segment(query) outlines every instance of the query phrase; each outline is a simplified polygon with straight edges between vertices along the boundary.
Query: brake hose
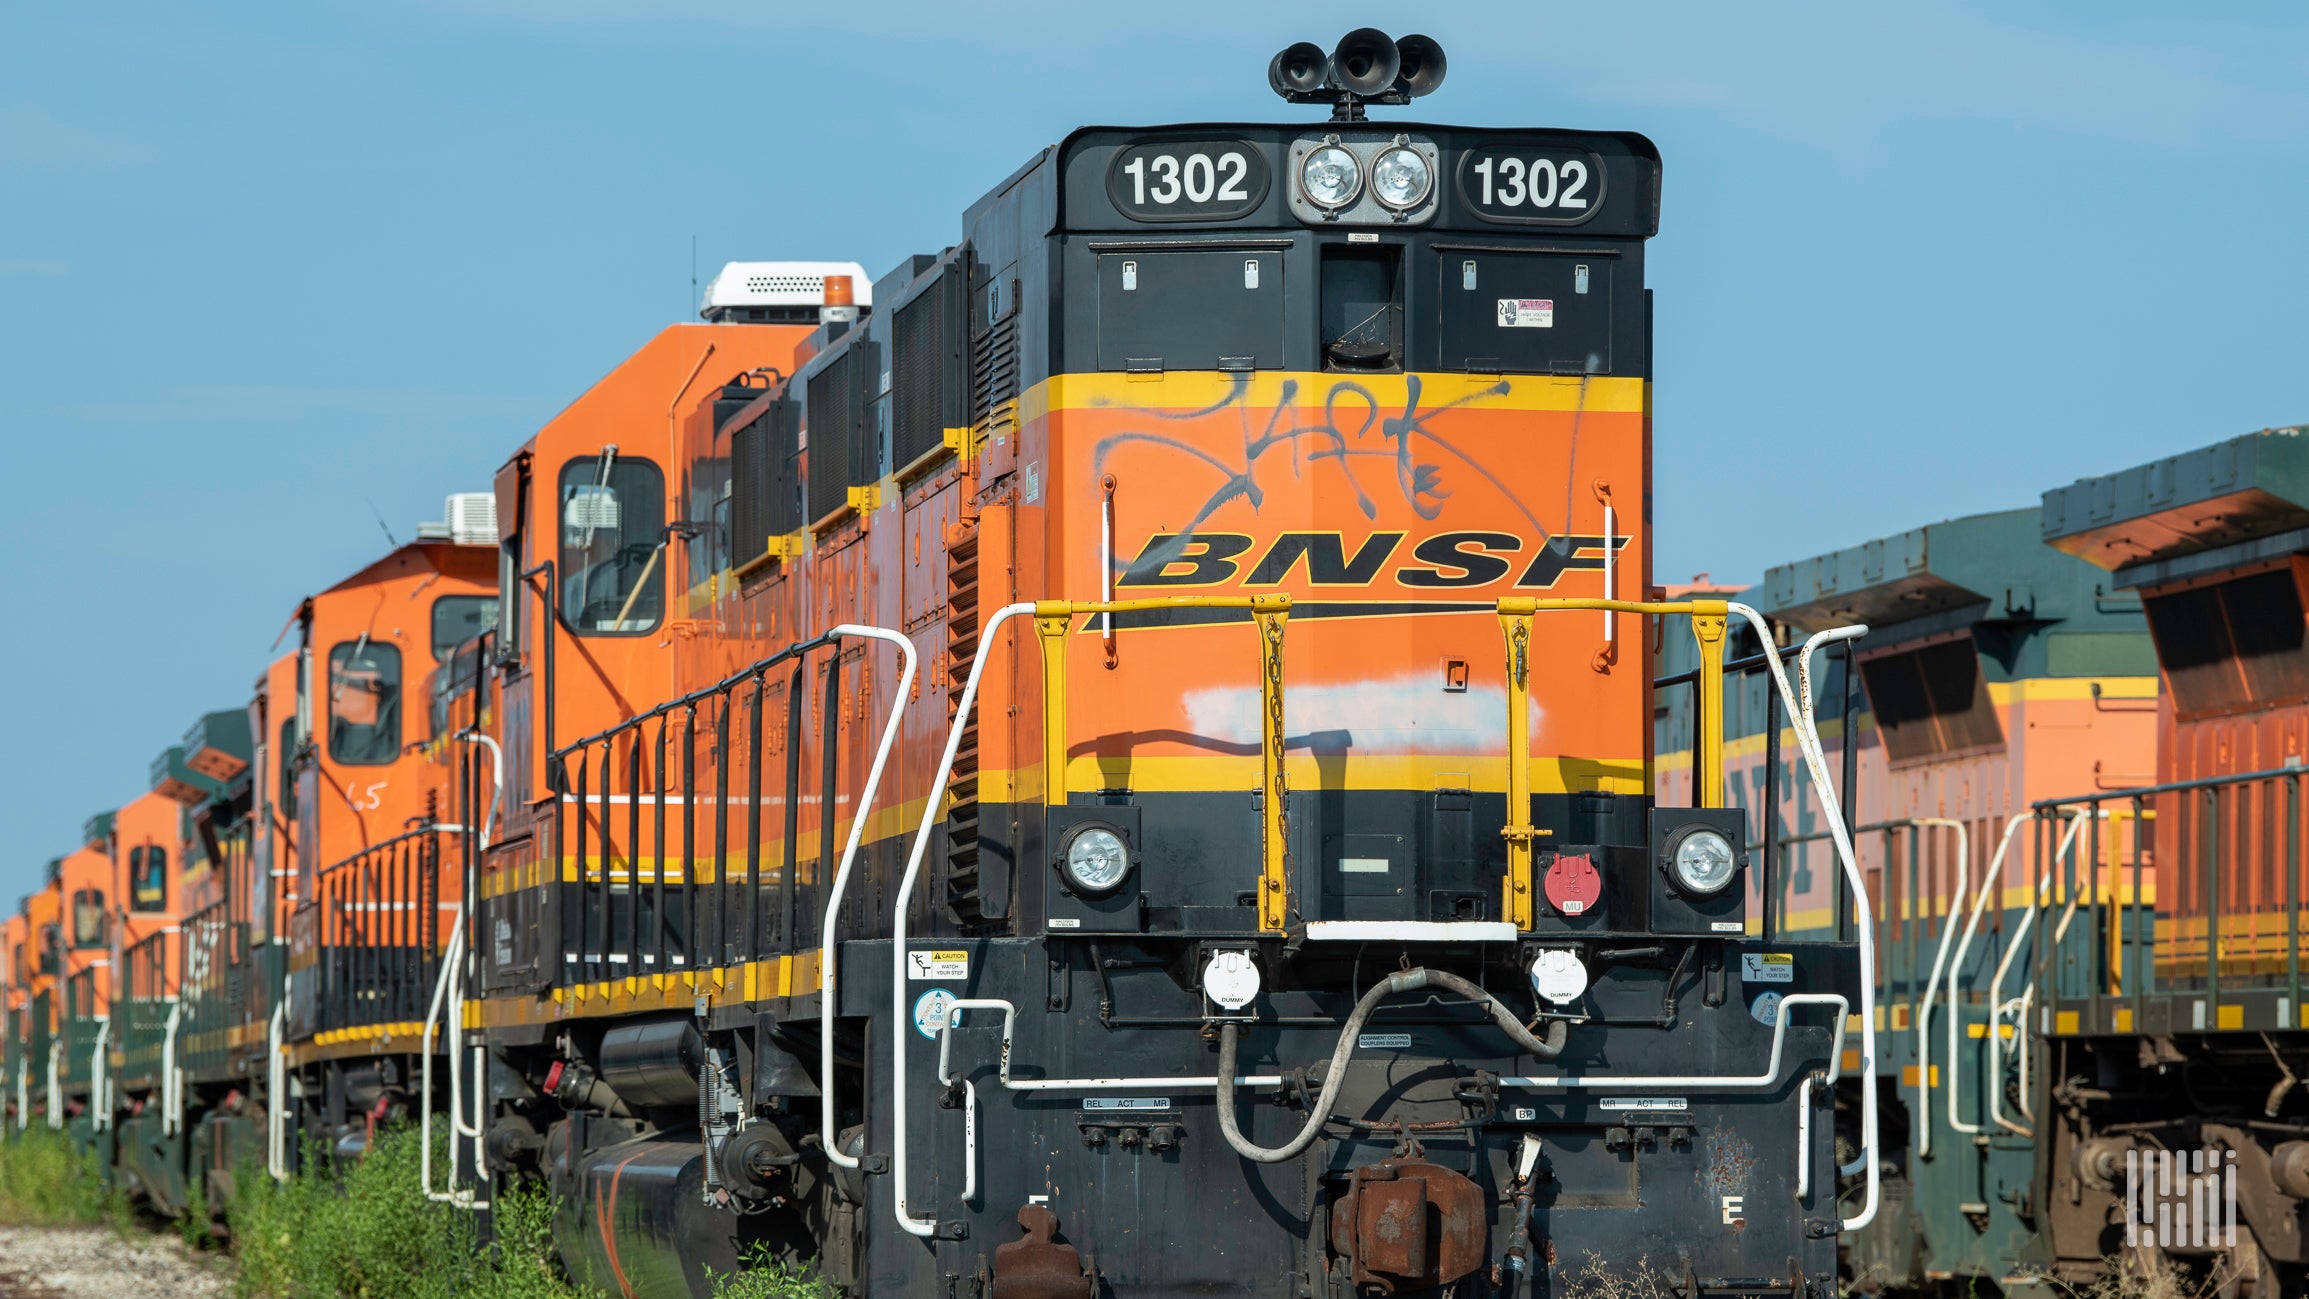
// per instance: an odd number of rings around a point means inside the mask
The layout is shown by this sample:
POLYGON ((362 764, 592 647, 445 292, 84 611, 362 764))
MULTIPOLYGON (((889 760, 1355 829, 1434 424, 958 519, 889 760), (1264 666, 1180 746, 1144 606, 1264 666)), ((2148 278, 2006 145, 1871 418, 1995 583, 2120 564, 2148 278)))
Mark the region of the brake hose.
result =
POLYGON ((1342 1027, 1317 1099, 1304 1127, 1290 1141, 1275 1149, 1257 1146, 1244 1137, 1237 1122, 1234 1094, 1240 1026, 1234 1022, 1223 1023, 1220 1034, 1216 1098, 1221 1131, 1230 1146, 1243 1158, 1260 1163, 1280 1163, 1298 1156, 1312 1143, 1331 1114, 1345 1073, 1345 1066, 1367 1019, 1386 997, 1433 986, 1443 988, 1483 1005, 1496 1023, 1524 1052, 1544 1060, 1557 1057, 1565 1045, 1569 1025, 1563 1020, 1550 1021, 1545 1039, 1533 1035, 1496 997, 1461 976, 1420 967, 1391 974, 1363 994, 1342 1027))

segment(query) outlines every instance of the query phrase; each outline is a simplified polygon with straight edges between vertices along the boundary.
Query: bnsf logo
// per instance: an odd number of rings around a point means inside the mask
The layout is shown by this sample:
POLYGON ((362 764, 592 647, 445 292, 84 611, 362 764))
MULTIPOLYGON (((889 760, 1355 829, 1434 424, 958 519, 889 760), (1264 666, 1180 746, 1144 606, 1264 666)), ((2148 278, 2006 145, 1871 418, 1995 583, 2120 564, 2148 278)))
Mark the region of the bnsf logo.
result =
MULTIPOLYGON (((1606 538, 1600 535, 1560 535, 1540 544, 1527 560, 1525 538, 1504 532, 1460 530, 1421 538, 1402 561, 1394 562, 1407 534, 1393 531, 1371 533, 1350 554, 1343 535, 1336 532, 1290 532, 1277 535, 1255 562, 1248 560, 1259 540, 1247 534, 1199 531, 1189 534, 1155 534, 1117 580, 1117 586, 1174 587, 1211 586, 1237 582, 1247 586, 1278 585, 1303 572, 1305 582, 1315 586, 1370 586, 1385 572, 1400 586, 1419 588, 1463 588, 1495 585, 1520 568, 1514 587, 1551 589, 1566 571, 1603 569, 1606 538)), ((1631 537, 1619 534, 1608 539, 1612 551, 1623 549, 1631 537)))

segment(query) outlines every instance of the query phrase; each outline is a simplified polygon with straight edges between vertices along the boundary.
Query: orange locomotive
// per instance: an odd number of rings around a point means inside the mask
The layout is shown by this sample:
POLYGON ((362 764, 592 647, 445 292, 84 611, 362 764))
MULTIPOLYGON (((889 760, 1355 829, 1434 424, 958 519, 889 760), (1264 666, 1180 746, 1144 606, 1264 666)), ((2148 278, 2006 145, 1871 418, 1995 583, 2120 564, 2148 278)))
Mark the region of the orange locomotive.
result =
POLYGON ((1806 1067, 1835 1072, 1845 1010, 1864 1012, 1849 942, 1788 943, 1796 994, 1770 1016, 1731 1002, 1748 925, 1737 813, 1721 809, 1720 744, 1702 745, 1701 808, 1654 798, 1650 614, 1685 612, 1702 640, 1703 716, 1718 717, 1724 603, 1638 604, 1650 571, 1649 310, 1642 256, 1657 223, 1658 157, 1635 135, 1366 124, 1363 102, 1402 102, 1440 79, 1440 51, 1367 31, 1277 58, 1277 89, 1339 108, 1332 123, 1079 130, 970 208, 957 247, 909 259, 870 287, 848 267, 733 263, 707 294, 708 325, 669 328, 573 404, 499 473, 500 627, 463 714, 493 717, 505 762, 469 924, 476 988, 461 1017, 487 1041, 486 1093, 451 1096, 488 1119, 480 1153, 493 1172, 543 1174, 564 1206, 555 1230, 574 1273, 615 1294, 699 1294, 754 1241, 878 1294, 1066 1294, 1334 1294, 1569 1285, 1587 1250, 1784 1294, 1833 1283, 1836 1178, 1806 1067), (1663 986, 1688 976, 1718 989, 1660 1017, 1663 986), (1767 1157, 1720 1159, 1733 1131, 1774 1132, 1767 1157), (1451 1224, 1405 1247, 1389 1215, 1451 1224), (1193 1216, 1196 1242, 1146 1230, 1193 1216), (1641 1162, 1645 1196, 1612 1187, 1641 1162))

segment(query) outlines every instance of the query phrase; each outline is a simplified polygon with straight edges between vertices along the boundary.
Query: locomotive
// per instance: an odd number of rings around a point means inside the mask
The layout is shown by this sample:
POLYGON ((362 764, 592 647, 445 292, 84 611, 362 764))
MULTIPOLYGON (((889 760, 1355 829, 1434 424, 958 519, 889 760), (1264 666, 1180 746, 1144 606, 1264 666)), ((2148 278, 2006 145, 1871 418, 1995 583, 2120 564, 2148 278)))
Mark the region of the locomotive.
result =
MULTIPOLYGON (((1838 1235, 1876 1216, 1876 1124, 1873 924, 1805 686, 1815 652, 1858 629, 1829 626, 1785 656, 1755 608, 1652 589, 1649 240, 1659 227, 1660 157, 1638 134, 1374 122, 1441 84, 1441 47, 1368 29, 1276 55, 1269 84, 1330 120, 1075 130, 968 208, 957 243, 870 280, 856 263, 732 262, 706 290, 701 322, 665 328, 537 432, 443 528, 307 602, 247 710, 211 715, 168 760, 204 877, 179 863, 177 961, 142 937, 108 1016, 64 1015, 62 1039, 89 1042, 88 1136, 157 1204, 214 1206, 302 1158, 354 1159, 397 1118, 447 1128, 450 1165, 423 1171, 427 1196, 485 1213, 495 1184, 543 1180, 569 1272, 611 1295, 696 1295, 761 1251, 814 1263, 850 1293, 927 1296, 1590 1294, 1633 1280, 1687 1296, 1832 1295, 1838 1235), (1740 809, 1724 806, 1724 647, 1744 632, 1755 643, 1835 845, 1814 931, 1767 929, 1740 809), (1688 659, 1694 732, 1681 798, 1666 798, 1651 718, 1668 633, 1688 659)), ((19 1075, 37 1048, 27 1008, 8 1044, 19 1075)))

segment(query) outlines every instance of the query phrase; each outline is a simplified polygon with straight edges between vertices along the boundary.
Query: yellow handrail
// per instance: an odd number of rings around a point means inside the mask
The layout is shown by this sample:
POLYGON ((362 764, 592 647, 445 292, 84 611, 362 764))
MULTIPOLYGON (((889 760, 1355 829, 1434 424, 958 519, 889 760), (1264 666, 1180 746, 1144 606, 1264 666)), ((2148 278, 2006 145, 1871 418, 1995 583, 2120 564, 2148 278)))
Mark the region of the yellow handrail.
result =
POLYGON ((1291 602, 1286 594, 1242 596, 1201 595, 1106 601, 1036 601, 1034 616, 1042 643, 1044 730, 1045 804, 1060 807, 1068 801, 1065 640, 1076 616, 1191 608, 1233 608, 1250 610, 1259 633, 1260 665, 1263 842, 1260 885, 1256 895, 1261 930, 1280 933, 1286 926, 1288 909, 1282 678, 1283 636, 1291 602))
MULTIPOLYGON (((1284 931, 1288 915, 1287 790, 1284 771, 1283 645, 1291 597, 1274 594, 1246 596, 1200 595, 1105 601, 1036 601, 1034 609, 1043 669, 1045 805, 1062 806, 1068 801, 1065 639, 1078 616, 1193 608, 1248 609, 1259 632, 1262 782, 1262 871, 1256 898, 1262 931, 1284 931)), ((1722 600, 1660 601, 1510 597, 1496 602, 1507 653, 1507 793, 1510 821, 1501 831, 1509 846, 1503 912, 1521 931, 1533 925, 1533 842, 1542 832, 1530 823, 1529 660, 1532 618, 1540 612, 1588 611, 1689 615, 1700 654, 1694 759, 1695 795, 1703 807, 1722 806, 1722 668, 1728 605, 1722 600)))
POLYGON ((1529 822, 1531 802, 1529 743, 1529 653, 1533 619, 1538 612, 1597 611, 1651 615, 1688 614, 1701 657, 1696 689, 1693 773, 1695 799, 1701 807, 1721 807, 1723 779, 1722 692, 1723 654, 1729 605, 1723 600, 1627 601, 1585 598, 1506 597, 1496 607, 1507 649, 1507 799, 1510 822, 1501 831, 1507 843, 1508 867, 1503 886, 1503 917, 1528 932, 1535 921, 1534 842, 1543 832, 1529 822))

